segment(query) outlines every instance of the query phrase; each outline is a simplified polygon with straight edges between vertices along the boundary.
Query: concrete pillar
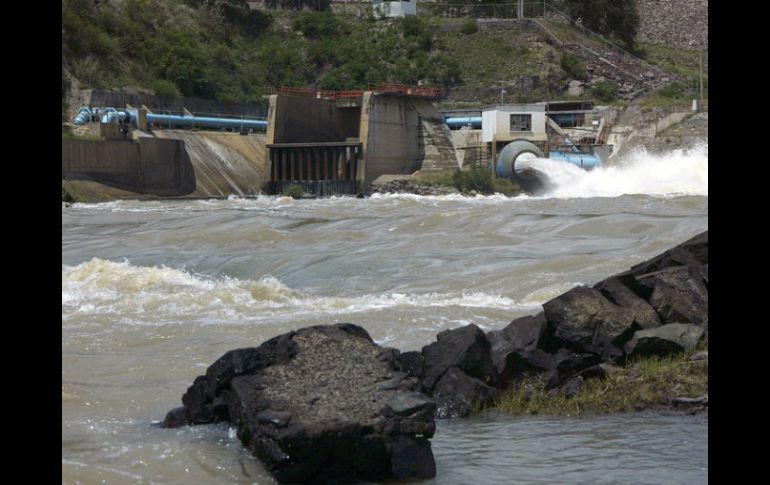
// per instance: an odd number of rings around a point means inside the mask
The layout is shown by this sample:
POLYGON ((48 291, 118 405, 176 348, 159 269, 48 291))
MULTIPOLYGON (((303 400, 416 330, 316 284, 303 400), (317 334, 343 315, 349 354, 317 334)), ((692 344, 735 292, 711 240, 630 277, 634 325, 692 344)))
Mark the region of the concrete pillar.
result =
POLYGON ((299 167, 298 168, 299 180, 305 180, 304 174, 305 162, 305 149, 299 149, 298 152, 299 164, 298 162, 299 167))
POLYGON ((137 126, 139 130, 145 131, 148 129, 147 122, 147 108, 143 106, 143 107, 138 109, 138 113, 137 126))

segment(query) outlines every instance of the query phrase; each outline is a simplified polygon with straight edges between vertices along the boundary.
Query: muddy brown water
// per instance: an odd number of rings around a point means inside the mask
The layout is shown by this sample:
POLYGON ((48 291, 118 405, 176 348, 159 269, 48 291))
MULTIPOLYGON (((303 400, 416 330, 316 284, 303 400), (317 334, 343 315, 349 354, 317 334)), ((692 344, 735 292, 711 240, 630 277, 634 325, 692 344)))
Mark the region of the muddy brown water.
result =
MULTIPOLYGON (((285 198, 136 202, 128 201, 62 206, 62 483, 274 483, 258 461, 243 449, 226 424, 166 430, 156 426, 198 374, 229 349, 257 345, 270 337, 307 325, 347 321, 364 326, 378 343, 410 351, 430 343, 439 331, 474 322, 486 330, 502 328, 515 317, 537 313, 544 302, 578 284, 590 284, 666 250, 708 228, 708 198, 706 193, 566 198, 445 197, 385 196, 368 199, 339 198, 297 201, 285 198)), ((514 418, 487 413, 470 419, 439 423, 433 443, 439 473, 433 483, 707 483, 707 417, 637 414, 582 418, 514 418)))

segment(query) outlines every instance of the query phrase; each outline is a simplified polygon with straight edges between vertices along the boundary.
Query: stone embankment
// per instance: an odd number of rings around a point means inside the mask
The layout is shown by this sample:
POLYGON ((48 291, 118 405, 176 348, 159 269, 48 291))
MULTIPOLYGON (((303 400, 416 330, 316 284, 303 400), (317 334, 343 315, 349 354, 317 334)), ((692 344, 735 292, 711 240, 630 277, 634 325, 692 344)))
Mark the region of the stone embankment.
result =
MULTIPOLYGON (((375 345, 363 328, 350 324, 310 327, 276 337, 258 347, 228 352, 198 377, 182 398, 183 407, 169 411, 164 424, 169 427, 226 420, 238 428, 238 436, 281 482, 343 482, 392 478, 425 478, 435 476, 435 466, 429 440, 435 432, 434 418, 464 417, 480 407, 494 403, 502 391, 526 375, 543 374, 548 390, 568 397, 577 393, 587 380, 606 378, 616 367, 636 358, 669 355, 696 348, 708 335, 708 235, 707 231, 662 254, 591 286, 578 286, 544 304, 542 313, 513 320, 506 328, 486 333, 474 324, 438 333, 437 340, 418 351, 403 352, 375 345)), ((672 408, 707 407, 708 396, 678 396, 669 403, 672 408)), ((694 354, 691 359, 708 358, 694 354)))

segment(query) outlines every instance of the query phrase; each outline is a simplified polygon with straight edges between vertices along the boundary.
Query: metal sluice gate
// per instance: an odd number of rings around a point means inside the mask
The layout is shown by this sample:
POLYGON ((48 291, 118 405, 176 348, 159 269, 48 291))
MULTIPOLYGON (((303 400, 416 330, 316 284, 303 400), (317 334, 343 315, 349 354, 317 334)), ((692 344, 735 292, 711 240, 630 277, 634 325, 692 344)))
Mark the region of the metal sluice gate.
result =
POLYGON ((299 185, 305 192, 318 196, 343 195, 356 195, 359 188, 358 172, 362 149, 360 142, 317 142, 315 143, 279 143, 267 145, 270 167, 270 191, 275 194, 280 194, 291 185, 299 185))

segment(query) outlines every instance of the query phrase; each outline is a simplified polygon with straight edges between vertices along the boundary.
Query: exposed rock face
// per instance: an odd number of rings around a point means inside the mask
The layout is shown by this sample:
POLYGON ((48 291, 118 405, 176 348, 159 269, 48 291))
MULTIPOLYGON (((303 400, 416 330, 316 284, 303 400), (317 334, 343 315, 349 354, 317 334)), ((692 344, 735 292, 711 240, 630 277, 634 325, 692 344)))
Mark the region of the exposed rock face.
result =
POLYGON ((198 377, 183 398, 183 407, 171 411, 164 422, 167 426, 228 420, 236 426, 240 440, 258 456, 279 481, 308 483, 347 482, 393 478, 429 478, 436 474, 429 440, 435 431, 433 417, 435 402, 416 390, 418 380, 398 371, 396 363, 398 352, 375 345, 363 328, 349 324, 306 328, 271 339, 255 349, 241 349, 229 352, 209 367, 205 376, 198 377))
POLYGON ((641 41, 683 49, 689 49, 708 48, 708 0, 637 0, 637 8, 640 20, 639 32, 637 38, 641 41))

